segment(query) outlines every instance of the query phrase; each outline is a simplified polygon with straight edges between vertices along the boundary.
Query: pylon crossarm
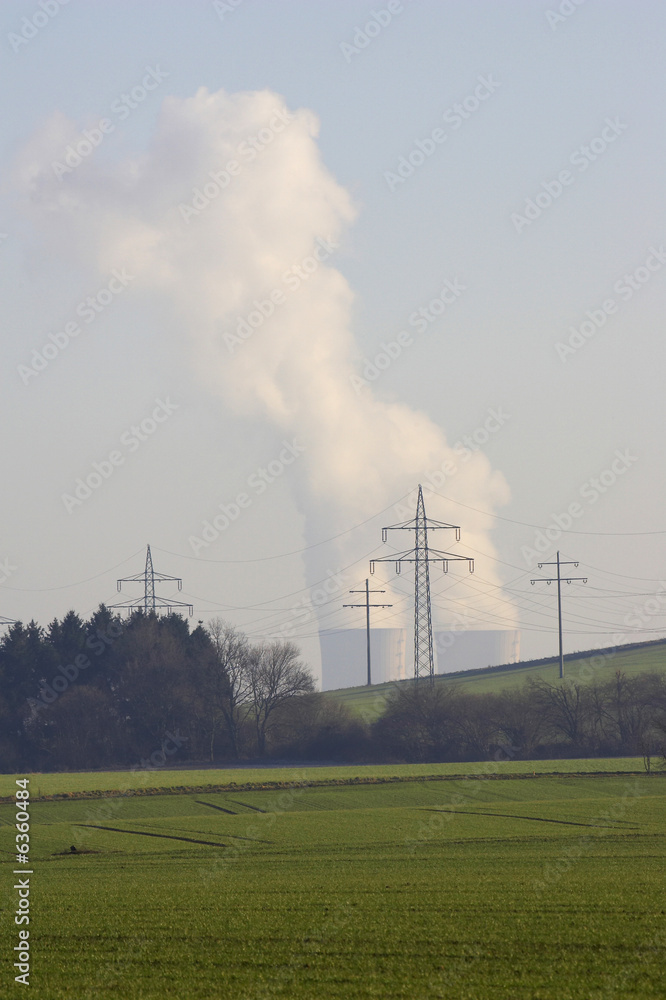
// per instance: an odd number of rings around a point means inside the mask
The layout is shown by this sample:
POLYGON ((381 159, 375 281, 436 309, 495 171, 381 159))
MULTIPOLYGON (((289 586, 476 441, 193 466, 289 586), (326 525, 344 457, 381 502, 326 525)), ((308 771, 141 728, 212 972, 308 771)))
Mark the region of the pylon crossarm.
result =
POLYGON ((428 549, 427 555, 418 555, 412 550, 392 556, 382 557, 371 561, 371 573, 374 573, 374 564, 381 562, 387 563, 396 562, 396 573, 401 571, 397 568, 400 563, 408 563, 423 562, 427 559, 428 563, 442 563, 443 572, 448 572, 448 562, 468 562, 470 574, 474 572, 474 559, 450 553, 442 552, 438 550, 428 549))
POLYGON ((429 561, 438 561, 442 560, 451 561, 464 561, 473 565, 475 559, 454 553, 435 549, 428 547, 428 557, 429 561))
POLYGON ((397 552, 387 556, 377 558, 372 560, 372 563, 383 563, 399 561, 401 560, 408 561, 410 556, 414 556, 415 552, 414 548, 400 552, 397 552))
MULTIPOLYGON (((181 590, 182 588, 182 579, 174 576, 159 573, 155 572, 153 576, 155 582, 178 582, 178 589, 181 590)), ((143 576, 139 578, 143 579, 143 576)))
MULTIPOLYGON (((450 524, 427 518, 424 520, 429 530, 446 529, 456 530, 456 532, 460 532, 460 526, 450 524)), ((417 518, 412 519, 382 528, 382 532, 393 530, 413 530, 417 522, 417 518)))
MULTIPOLYGON (((168 600, 156 597, 154 606, 151 610, 165 610, 178 607, 187 607, 189 610, 189 615, 193 616, 193 605, 174 600, 168 600)), ((145 609, 135 600, 128 600, 128 601, 107 605, 109 609, 122 609, 142 611, 145 609)))
POLYGON ((121 609, 125 608, 129 610, 144 610, 133 600, 127 600, 129 601, 114 603, 106 606, 110 609, 121 609))
POLYGON ((155 599, 155 607, 165 609, 169 609, 173 607, 188 607, 190 616, 193 614, 193 606, 185 602, 160 598, 156 596, 155 599))
MULTIPOLYGON (((181 587, 178 589, 182 589, 182 579, 172 576, 155 572, 153 576, 155 582, 181 582, 181 587)), ((118 585, 124 582, 139 582, 143 583, 145 580, 145 572, 143 572, 130 577, 121 578, 117 581, 118 585)))
POLYGON ((144 572, 136 575, 117 579, 117 591, 121 591, 122 583, 144 583, 144 597, 109 606, 116 608, 124 607, 139 609, 142 605, 144 612, 154 611, 158 608, 163 609, 169 609, 179 607, 188 607, 190 616, 193 614, 193 606, 186 602, 171 601, 158 597, 155 593, 155 584, 169 582, 177 584, 178 591, 182 591, 182 579, 168 574, 155 572, 153 565, 150 544, 146 551, 146 562, 144 572))

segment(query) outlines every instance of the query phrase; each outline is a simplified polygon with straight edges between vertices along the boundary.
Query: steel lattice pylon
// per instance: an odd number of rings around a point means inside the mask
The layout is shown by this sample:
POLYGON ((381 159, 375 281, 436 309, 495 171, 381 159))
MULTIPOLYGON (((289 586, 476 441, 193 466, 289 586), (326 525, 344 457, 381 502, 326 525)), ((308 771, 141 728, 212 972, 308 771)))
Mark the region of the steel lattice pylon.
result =
POLYGON ((432 624, 427 525, 422 489, 419 485, 415 525, 415 604, 414 627, 414 677, 434 676, 434 654, 432 624))
POLYGON ((167 582, 172 581, 177 583, 179 592, 182 588, 182 579, 172 576, 155 572, 153 566, 150 545, 147 545, 146 563, 144 572, 127 578, 117 579, 117 591, 121 591, 122 583, 133 582, 142 582, 144 586, 144 597, 138 598, 117 604, 109 605, 110 608, 126 608, 130 611, 142 607, 145 614, 154 613, 161 609, 171 610, 171 608, 188 607, 190 617, 193 613, 193 606, 184 602, 163 599, 155 594, 155 582, 167 582))
POLYGON ((460 527, 429 519, 426 515, 422 487, 419 483, 416 514, 414 519, 382 529, 382 541, 386 542, 388 530, 410 530, 415 532, 415 544, 414 549, 370 561, 370 572, 374 573, 375 564, 382 562, 395 562, 396 572, 400 573, 402 563, 414 562, 415 567, 414 642, 414 678, 427 677, 432 681, 434 677, 434 655, 429 568, 430 562, 441 562, 444 573, 448 572, 448 564, 452 561, 466 561, 469 565, 470 572, 474 572, 474 560, 464 556, 429 548, 427 531, 443 529, 456 530, 456 542, 460 540, 460 527))

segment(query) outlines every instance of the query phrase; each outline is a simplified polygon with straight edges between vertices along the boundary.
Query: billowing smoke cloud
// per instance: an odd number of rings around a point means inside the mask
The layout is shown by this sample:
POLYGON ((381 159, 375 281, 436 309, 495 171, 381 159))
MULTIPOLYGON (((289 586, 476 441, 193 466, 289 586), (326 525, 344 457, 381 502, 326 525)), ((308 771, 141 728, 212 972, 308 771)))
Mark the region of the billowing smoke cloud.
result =
MULTIPOLYGON (((165 99, 156 132, 146 153, 111 165, 102 147, 85 156, 81 129, 57 113, 25 149, 19 162, 18 179, 33 218, 61 246, 64 237, 79 259, 95 260, 102 276, 121 264, 136 276, 135 284, 168 301, 189 343, 185 345, 206 384, 238 415, 261 416, 281 433, 296 437, 305 450, 293 468, 298 502, 307 518, 307 542, 319 541, 381 510, 451 460, 460 470, 444 491, 474 507, 490 511, 509 498, 504 479, 479 452, 461 466, 440 429, 426 415, 399 403, 379 401, 368 387, 358 392, 352 383, 358 356, 351 325, 352 292, 335 261, 356 212, 349 196, 324 167, 317 144, 318 120, 310 110, 288 111, 279 95, 266 91, 231 95, 200 90, 191 99, 165 99), (53 171, 54 159, 72 170, 53 171)), ((487 518, 465 511, 463 545, 491 552, 487 518)), ((353 533, 338 553, 339 566, 363 554, 353 533)), ((442 503, 429 514, 444 517, 442 503)), ((482 575, 495 579, 487 563, 482 575)), ((313 578, 323 574, 312 562, 313 578)))

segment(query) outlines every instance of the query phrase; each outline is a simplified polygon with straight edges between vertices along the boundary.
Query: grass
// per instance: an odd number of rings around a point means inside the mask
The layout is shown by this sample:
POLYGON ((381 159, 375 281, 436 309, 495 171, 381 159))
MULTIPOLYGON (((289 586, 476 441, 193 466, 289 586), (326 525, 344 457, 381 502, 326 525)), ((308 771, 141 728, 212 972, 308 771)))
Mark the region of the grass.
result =
MULTIPOLYGON (((582 657, 565 658, 565 677, 583 683, 592 681, 602 683, 613 678, 616 671, 620 670, 630 677, 647 672, 666 672, 666 641, 660 641, 637 648, 619 648, 610 656, 599 652, 598 658, 582 657)), ((559 681, 559 662, 556 658, 545 663, 519 664, 501 670, 491 667, 447 675, 436 675, 435 684, 455 687, 467 693, 496 693, 521 686, 528 680, 541 680, 554 684, 559 681)), ((390 682, 376 685, 343 689, 327 692, 328 696, 343 702, 354 712, 371 720, 379 716, 383 711, 386 698, 397 682, 390 682)))
MULTIPOLYGON (((405 777, 417 779, 439 766, 447 780, 415 780, 372 785, 296 787, 286 791, 253 788, 174 795, 35 802, 32 808, 32 995, 38 1000, 124 998, 209 998, 330 1000, 454 998, 458 1000, 648 1000, 666 995, 663 917, 666 834, 666 784, 662 776, 578 776, 569 760, 568 774, 502 781, 455 779, 452 764, 402 768, 405 777)), ((0 852, 4 902, 13 910, 12 806, 0 805, 0 852)), ((63 791, 84 779, 109 780, 109 775, 54 775, 63 791)), ((6 918, 0 924, 3 955, 15 945, 15 928, 6 918)), ((334 768, 330 772, 369 772, 359 768, 334 768)), ((249 772, 222 772, 244 781, 249 772)), ((382 777, 387 768, 372 767, 371 776, 382 777)), ((180 784, 191 772, 172 772, 180 784)), ((317 779, 324 768, 307 772, 317 779)), ((262 777, 275 780, 273 768, 262 777)))
MULTIPOLYGON (((411 779, 428 776, 483 775, 537 774, 585 772, 643 772, 643 763, 640 757, 592 758, 586 761, 562 759, 535 761, 470 762, 460 763, 361 765, 292 768, 252 768, 185 770, 169 770, 157 768, 151 770, 28 774, 30 795, 33 800, 44 796, 69 795, 88 792, 96 794, 145 789, 187 789, 213 787, 290 785, 296 782, 309 785, 357 780, 370 781, 377 779, 411 779)), ((15 779, 26 775, 0 774, 0 800, 12 797, 16 788, 15 779)))

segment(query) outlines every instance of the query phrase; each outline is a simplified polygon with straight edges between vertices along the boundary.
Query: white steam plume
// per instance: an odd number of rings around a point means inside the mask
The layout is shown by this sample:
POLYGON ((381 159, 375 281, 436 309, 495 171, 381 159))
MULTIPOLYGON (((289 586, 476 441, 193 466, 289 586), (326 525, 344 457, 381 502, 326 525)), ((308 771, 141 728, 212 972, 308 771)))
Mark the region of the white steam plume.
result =
MULTIPOLYGON (((306 450, 294 467, 300 506, 307 517, 307 542, 316 542, 380 511, 454 456, 442 432, 426 415, 399 403, 378 401, 368 388, 358 394, 351 382, 357 354, 350 321, 353 294, 336 266, 335 250, 356 215, 348 195, 323 166, 317 143, 318 121, 311 111, 288 112, 281 97, 268 91, 230 95, 200 89, 192 99, 166 98, 149 151, 110 168, 94 157, 57 180, 50 164, 81 132, 57 113, 23 151, 17 174, 34 218, 96 264, 105 276, 120 262, 138 277, 135 283, 167 299, 188 337, 202 377, 238 415, 262 416, 286 435, 296 436, 306 450), (269 301, 279 299, 272 314, 242 344, 237 334, 239 320, 255 310, 255 301, 269 301), (297 289, 295 265, 302 265, 318 246, 322 260, 297 289), (193 189, 203 191, 203 198, 193 202, 193 189)), ((505 480, 478 451, 447 485, 447 492, 469 505, 490 511, 509 498, 505 480)), ((465 511, 463 545, 492 553, 487 518, 465 511)), ((339 566, 363 555, 353 534, 338 554, 339 566)), ((457 510, 445 512, 441 503, 429 514, 458 521, 457 510)), ((494 572, 486 563, 482 576, 496 582, 494 572)), ((399 519, 388 512, 386 523, 399 519)))

